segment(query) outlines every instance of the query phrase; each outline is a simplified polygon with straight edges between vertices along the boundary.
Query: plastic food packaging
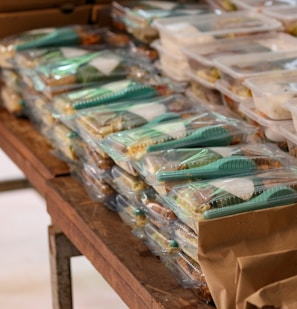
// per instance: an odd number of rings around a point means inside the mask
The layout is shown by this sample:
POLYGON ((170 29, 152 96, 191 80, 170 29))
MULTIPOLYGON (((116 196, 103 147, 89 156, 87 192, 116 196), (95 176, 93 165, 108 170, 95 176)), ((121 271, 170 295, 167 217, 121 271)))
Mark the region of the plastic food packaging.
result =
POLYGON ((266 141, 274 143, 278 145, 280 149, 287 150, 287 145, 286 140, 280 131, 280 129, 282 126, 290 124, 292 120, 271 120, 265 115, 261 112, 257 111, 257 109, 253 106, 246 105, 242 103, 239 108, 242 113, 245 114, 249 122, 254 125, 258 125, 260 129, 258 133, 260 134, 262 139, 264 137, 266 141))
POLYGON ((280 127, 281 134, 282 134, 285 139, 286 139, 289 153, 292 157, 297 158, 297 137, 295 128, 293 124, 289 125, 288 125, 280 127))
POLYGON ((231 11, 236 11, 237 9, 236 5, 234 5, 234 1, 232 0, 208 0, 206 1, 210 6, 211 7, 217 11, 218 10, 222 12, 231 11))
POLYGON ((21 116, 23 115, 24 105, 24 101, 22 95, 17 91, 11 88, 6 86, 2 86, 0 91, 1 93, 1 104, 11 113, 17 116, 21 116))
POLYGON ((287 109, 291 114, 292 119, 294 127, 297 133, 297 98, 293 98, 291 99, 290 99, 283 104, 283 107, 287 109))
POLYGON ((293 6, 297 5, 297 1, 293 0, 232 0, 232 1, 236 6, 239 9, 253 9, 262 12, 266 9, 271 8, 277 8, 281 6, 293 6))
POLYGON ((186 225, 181 222, 178 220, 174 223, 173 232, 174 238, 177 242, 179 246, 180 249, 196 262, 198 263, 198 235, 186 225))
POLYGON ((198 227, 199 220, 211 219, 254 210, 296 203, 297 199, 297 177, 296 168, 292 166, 290 169, 279 169, 267 171, 263 171, 247 176, 243 176, 220 178, 207 181, 199 181, 184 185, 175 186, 168 195, 161 199, 174 211, 179 219, 199 234, 198 227))
POLYGON ((263 14, 270 17, 274 18, 282 23, 284 27, 284 31, 294 36, 297 36, 297 2, 295 2, 295 6, 291 5, 289 5, 282 7, 280 7, 282 6, 263 9, 263 14))
POLYGON ((145 213, 147 218, 153 225, 158 227, 161 231, 165 231, 170 234, 173 224, 177 219, 175 213, 169 208, 163 204, 160 198, 156 192, 151 191, 149 192, 144 192, 141 197, 142 208, 145 213))
POLYGON ((72 126, 72 120, 79 111, 89 109, 93 107, 98 107, 103 105, 102 110, 106 109, 108 104, 124 101, 134 102, 140 100, 144 100, 158 95, 158 91, 153 87, 145 84, 139 83, 129 79, 121 79, 121 80, 108 83, 98 86, 100 85, 85 88, 60 95, 55 97, 51 105, 51 109, 57 119, 58 117, 62 122, 66 122, 70 126, 72 126))
POLYGON ((111 170, 111 172, 113 183, 114 188, 121 194, 125 196, 131 200, 137 201, 137 202, 141 201, 141 196, 143 192, 149 189, 149 188, 145 182, 139 177, 135 176, 133 176, 118 166, 114 165, 111 170))
POLYGON ((131 77, 139 78, 150 71, 150 67, 144 64, 136 58, 132 59, 129 55, 124 56, 123 54, 114 50, 106 50, 95 52, 90 52, 84 55, 69 59, 62 60, 54 63, 37 67, 32 73, 33 85, 28 85, 33 87, 38 91, 43 92, 47 97, 52 98, 52 96, 84 86, 92 86, 93 84, 104 83, 131 77))
POLYGON ((144 241, 145 243, 154 255, 159 256, 165 255, 174 254, 178 253, 180 250, 176 241, 163 233, 155 226, 149 222, 145 225, 144 230, 144 241))
POLYGON ((273 33, 257 34, 251 36, 239 37, 235 39, 223 39, 187 47, 182 49, 184 54, 187 58, 191 71, 199 78, 206 82, 213 84, 220 78, 220 73, 217 67, 214 65, 213 60, 217 57, 230 55, 234 56, 254 53, 283 52, 296 50, 297 40, 289 34, 282 33, 271 32, 273 33))
POLYGON ((255 129, 255 127, 250 126, 239 120, 226 117, 220 114, 211 112, 205 112, 193 117, 185 119, 172 120, 157 124, 149 123, 141 127, 112 134, 102 140, 100 144, 103 150, 112 158, 117 162, 123 161, 131 165, 133 161, 141 158, 146 153, 161 150, 176 148, 211 146, 226 146, 245 142, 255 129))
POLYGON ((251 91, 253 99, 254 104, 257 110, 261 112, 271 119, 276 120, 284 120, 291 119, 292 116, 290 111, 283 107, 283 104, 289 99, 293 98, 297 96, 297 85, 294 81, 296 80, 297 76, 297 71, 291 71, 289 72, 278 72, 269 74, 262 76, 248 78, 244 83, 251 91))
POLYGON ((167 256, 163 259, 166 266, 172 271, 176 278, 184 288, 191 288, 194 293, 196 293, 200 300, 205 301, 203 302, 209 303, 213 302, 212 298, 203 273, 199 264, 190 257, 181 251, 177 254, 172 256, 167 256))
POLYGON ((141 237, 143 236, 143 230, 147 220, 146 216, 141 207, 134 202, 129 200, 128 198, 122 195, 118 194, 116 197, 116 210, 119 215, 124 222, 132 229, 132 231, 136 236, 141 237))
POLYGON ((42 28, 29 31, 7 37, 1 40, 0 45, 1 49, 0 56, 0 60, 1 66, 7 67, 11 67, 11 64, 7 62, 14 57, 16 51, 22 51, 30 49, 63 46, 91 45, 100 43, 107 30, 106 28, 99 28, 98 26, 86 25, 76 25, 72 26, 69 26, 57 28, 42 28))
POLYGON ((96 149, 92 147, 83 140, 82 139, 78 137, 75 141, 74 146, 74 150, 79 160, 82 164, 85 163, 92 167, 96 174, 105 177, 106 174, 109 173, 114 163, 111 158, 104 158, 96 149))
POLYGON ((160 38, 163 48, 177 55, 182 55, 181 47, 212 41, 218 38, 236 37, 239 36, 282 29, 282 25, 280 22, 268 17, 249 11, 240 11, 238 12, 230 12, 219 15, 215 14, 206 14, 198 17, 194 15, 193 16, 177 17, 162 18, 155 20, 153 24, 159 31, 160 38))
POLYGON ((165 115, 178 114, 181 118, 185 118, 193 116, 198 113, 205 111, 205 108, 197 105, 193 100, 180 95, 173 95, 175 96, 161 97, 157 97, 152 99, 133 102, 129 101, 124 101, 120 103, 95 108, 77 113, 74 120, 76 131, 82 136, 89 140, 92 140, 95 144, 110 134, 120 131, 127 130, 132 128, 139 127, 159 117, 165 117, 165 115))
POLYGON ((278 147, 272 144, 241 144, 234 146, 220 147, 184 148, 167 150, 148 153, 134 164, 140 174, 145 180, 145 182, 152 186, 161 185, 166 185, 162 182, 168 182, 188 179, 193 178, 213 178, 225 176, 229 173, 234 175, 240 173, 244 173, 245 166, 247 173, 257 170, 263 170, 287 167, 289 163, 286 153, 279 150, 278 147), (223 166, 226 164, 225 169, 223 166))
POLYGON ((97 177, 96 173, 94 173, 93 169, 87 164, 83 164, 83 165, 78 172, 79 179, 85 187, 87 192, 92 199, 97 202, 103 203, 108 208, 116 212, 116 198, 117 192, 107 183, 106 183, 104 179, 97 177))

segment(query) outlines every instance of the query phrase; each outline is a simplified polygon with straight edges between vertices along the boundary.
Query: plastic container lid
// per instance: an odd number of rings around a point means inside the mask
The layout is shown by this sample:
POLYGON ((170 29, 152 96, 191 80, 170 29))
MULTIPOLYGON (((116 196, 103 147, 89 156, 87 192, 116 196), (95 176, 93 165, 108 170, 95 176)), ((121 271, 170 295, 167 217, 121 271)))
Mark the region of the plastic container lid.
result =
POLYGON ((218 57, 214 59, 214 65, 218 68, 223 72, 237 79, 245 79, 249 77, 261 74, 267 73, 278 70, 296 70, 297 66, 297 51, 288 51, 290 52, 272 53, 262 53, 242 55, 238 56, 230 55, 231 56, 218 57))
POLYGON ((294 6, 275 7, 269 8, 263 10, 263 13, 269 16, 279 20, 285 23, 297 20, 297 1, 294 6))
POLYGON ((202 44, 187 47, 182 49, 184 53, 189 59, 193 59, 207 66, 213 66, 213 59, 220 56, 229 55, 241 55, 253 53, 272 52, 277 52, 288 51, 297 49, 297 39, 286 33, 277 33, 273 32, 271 33, 259 34, 233 39, 221 39, 218 41, 210 42, 206 42, 202 44))
POLYGON ((237 8, 240 9, 260 9, 277 7, 282 6, 293 6, 297 5, 297 1, 295 0, 232 0, 232 1, 237 8))
POLYGON ((199 83, 205 87, 209 89, 216 89, 215 84, 210 82, 205 79, 200 77, 199 75, 195 74, 191 71, 186 71, 186 73, 190 79, 191 80, 197 81, 199 83))
MULTIPOLYGON (((290 124, 285 126, 280 127, 280 131, 283 136, 293 144, 296 146, 297 146, 297 136, 296 131, 293 125, 294 124, 290 124)), ((295 155, 296 157, 296 152, 295 155)), ((290 150, 290 147, 289 148, 290 150)))
POLYGON ((160 32, 161 38, 162 41, 162 33, 168 34, 180 44, 193 44, 206 41, 205 39, 209 40, 210 37, 223 37, 228 35, 245 34, 249 34, 282 29, 282 24, 278 21, 262 15, 249 11, 238 11, 240 12, 225 13, 220 15, 212 14, 206 14, 198 17, 196 16, 174 17, 163 19, 156 19, 153 24, 160 32))

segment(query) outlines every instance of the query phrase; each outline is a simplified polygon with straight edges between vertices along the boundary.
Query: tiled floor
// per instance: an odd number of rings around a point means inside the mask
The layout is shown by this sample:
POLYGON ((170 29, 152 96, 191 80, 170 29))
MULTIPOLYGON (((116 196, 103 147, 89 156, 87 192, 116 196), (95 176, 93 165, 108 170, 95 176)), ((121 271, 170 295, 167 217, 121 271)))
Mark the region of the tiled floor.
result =
MULTIPOLYGON (((32 189, 27 189, 0 193, 0 304, 0 309, 52 309, 48 250, 47 229, 50 219, 46 212, 45 203, 42 197, 32 189)), ((128 308, 117 295, 84 257, 74 257, 72 261, 73 295, 74 309, 123 309, 128 308)), ((9 179, 23 176, 20 171, 7 157, 0 149, 0 180, 9 179)))

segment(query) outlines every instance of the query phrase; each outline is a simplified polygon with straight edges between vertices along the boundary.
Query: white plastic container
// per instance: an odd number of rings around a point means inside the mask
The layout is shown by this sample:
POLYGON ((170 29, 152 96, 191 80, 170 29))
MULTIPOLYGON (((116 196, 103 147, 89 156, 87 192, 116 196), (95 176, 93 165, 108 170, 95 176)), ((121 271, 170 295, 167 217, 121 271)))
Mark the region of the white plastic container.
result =
POLYGON ((252 9, 256 10, 260 12, 267 8, 278 8, 281 6, 292 6, 297 5, 297 1, 295 0, 232 0, 233 4, 235 5, 237 9, 252 9))
POLYGON ((223 39, 201 44, 190 46, 182 49, 182 50, 188 61, 190 70, 200 78, 210 83, 215 83, 220 77, 219 72, 212 60, 217 57, 232 55, 234 56, 239 55, 252 54, 250 53, 284 52, 297 50, 297 39, 288 34, 271 32, 269 33, 247 36, 234 39, 223 39))
POLYGON ((267 9, 263 9, 263 13, 268 16, 274 18, 278 20, 282 23, 284 27, 284 31, 292 35, 297 36, 297 2, 294 6, 275 7, 267 9))
POLYGON ((248 78, 244 83, 251 90, 254 104, 256 108, 270 118, 274 120, 286 120, 291 119, 291 114, 283 105, 287 100, 292 98, 297 97, 297 71, 292 71, 288 72, 277 72, 265 75, 248 78))
POLYGON ((289 51, 291 52, 273 53, 258 53, 236 56, 230 56, 218 57, 213 60, 216 67, 220 70, 221 82, 224 86, 235 94, 240 97, 251 97, 251 92, 248 86, 243 83, 247 78, 259 75, 261 75, 277 71, 288 71, 297 69, 297 51, 289 51))
POLYGON ((285 102, 283 106, 291 113, 291 115, 294 127, 297 133, 297 98, 293 98, 285 102))
POLYGON ((163 46, 174 53, 181 53, 180 48, 200 43, 208 42, 218 38, 223 38, 232 37, 240 35, 245 35, 276 30, 281 30, 282 26, 281 22, 260 14, 248 11, 240 11, 238 12, 230 12, 219 15, 215 14, 207 14, 197 17, 197 15, 180 17, 161 18, 154 21, 153 24, 159 31, 160 38, 163 46))
POLYGON ((287 149, 286 140, 280 131, 280 127, 289 125, 293 122, 290 120, 272 120, 267 117, 260 112, 253 106, 246 104, 240 104, 239 109, 246 117, 251 124, 256 124, 260 130, 257 134, 262 135, 259 137, 264 137, 267 142, 271 142, 277 144, 281 149, 285 150, 287 149))

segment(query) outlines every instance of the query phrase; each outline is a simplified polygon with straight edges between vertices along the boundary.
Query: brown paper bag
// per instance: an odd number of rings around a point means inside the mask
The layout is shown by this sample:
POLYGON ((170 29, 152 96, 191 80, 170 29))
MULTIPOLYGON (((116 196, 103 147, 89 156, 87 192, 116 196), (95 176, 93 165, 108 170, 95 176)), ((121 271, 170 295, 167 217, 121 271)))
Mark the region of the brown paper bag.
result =
POLYGON ((289 278, 273 283, 264 287, 252 295, 246 300, 246 304, 245 309, 297 309, 297 275, 289 278))
MULTIPOLYGON (((278 281, 297 275, 297 249, 293 250, 283 251, 237 258, 236 281, 237 288, 236 295, 236 308, 240 309, 244 309, 244 303, 246 298, 265 286, 278 281)), ((297 297, 297 290, 296 292, 296 299, 297 297)))
POLYGON ((297 205, 284 206, 249 212, 231 216, 199 222, 198 257, 207 282, 217 308, 222 309, 232 309, 236 308, 235 303, 236 288, 235 279, 235 275, 237 259, 239 257, 284 250, 296 249, 297 221, 297 205))

